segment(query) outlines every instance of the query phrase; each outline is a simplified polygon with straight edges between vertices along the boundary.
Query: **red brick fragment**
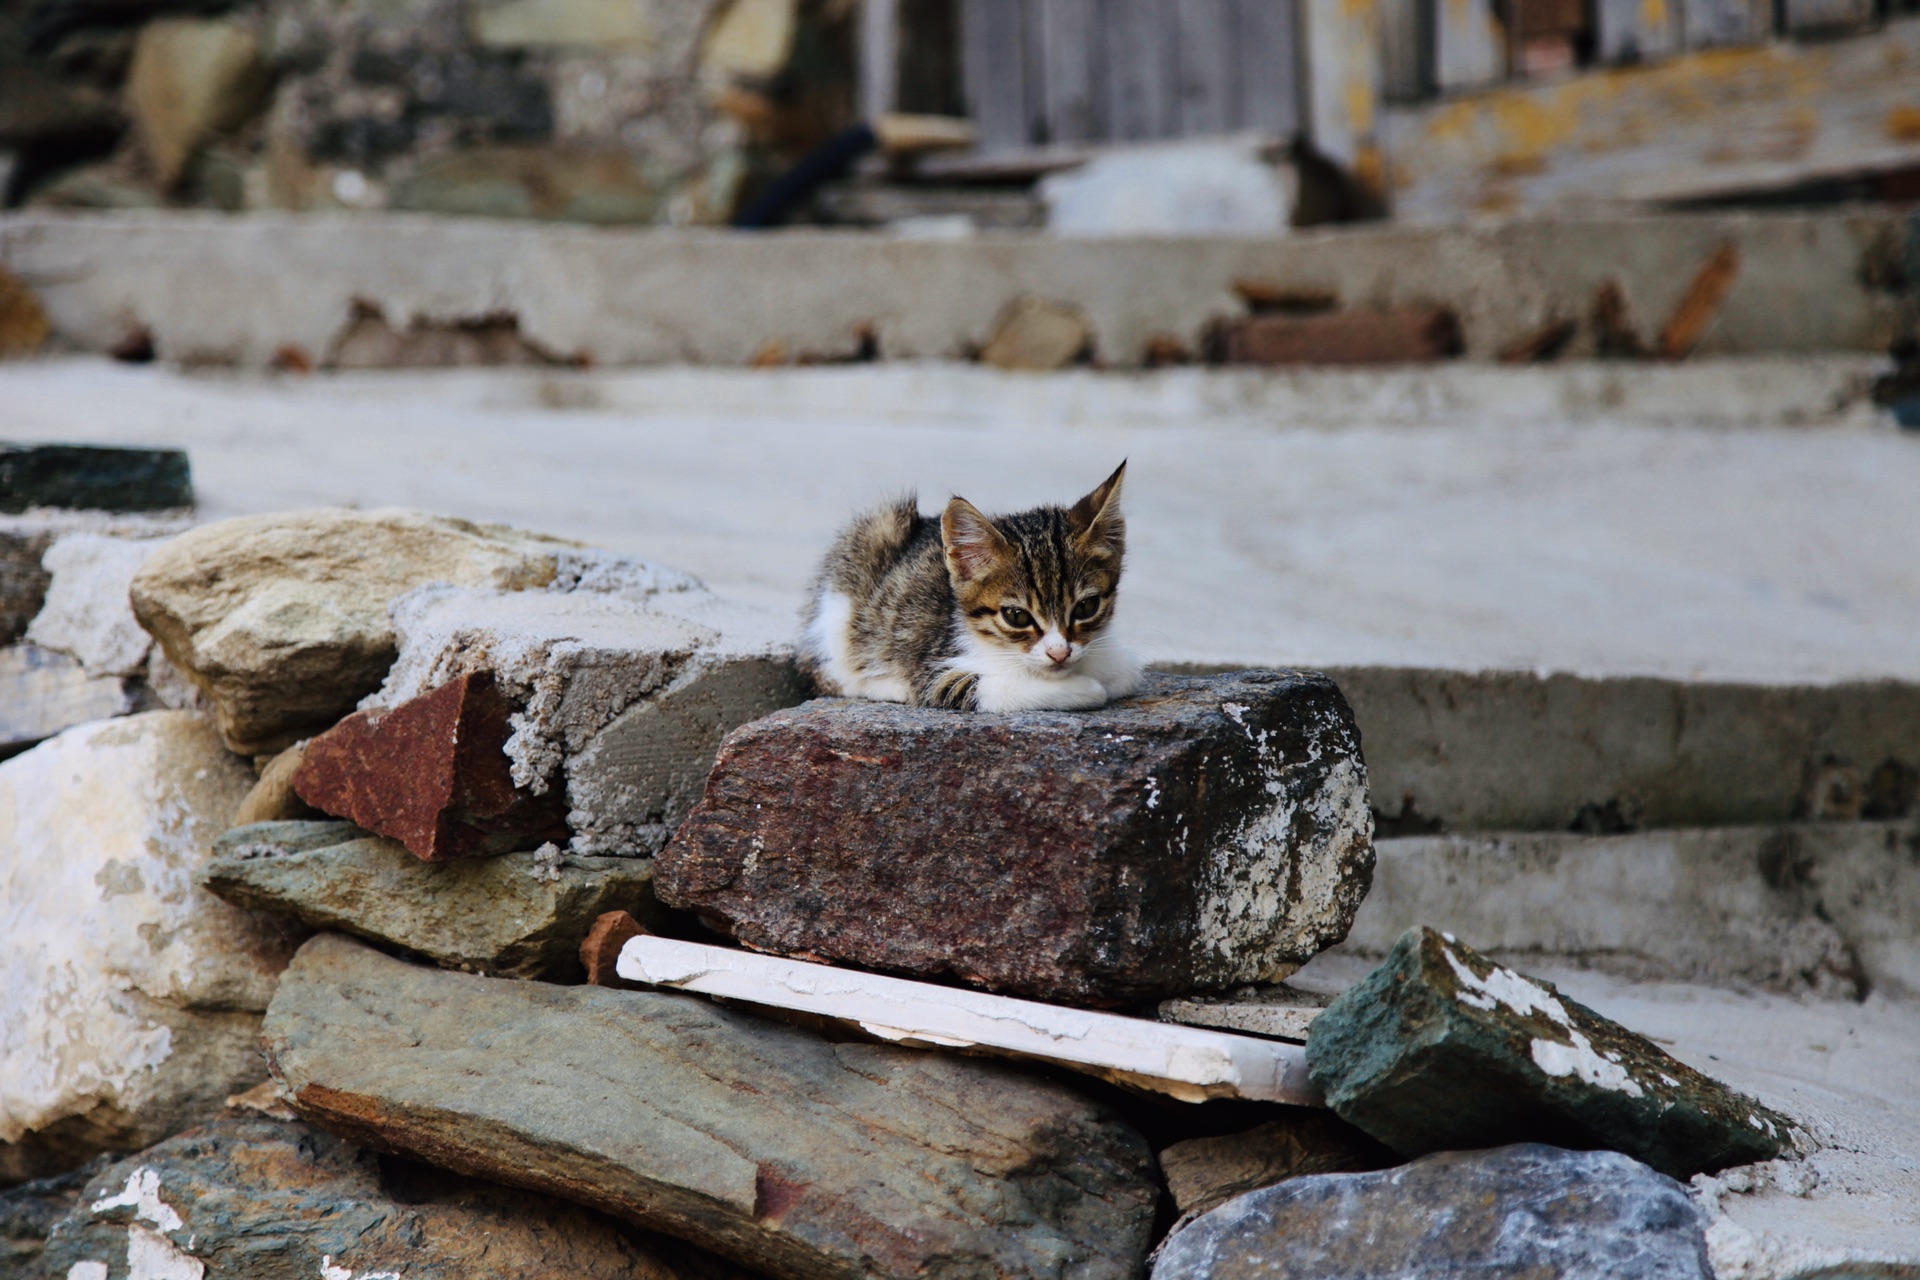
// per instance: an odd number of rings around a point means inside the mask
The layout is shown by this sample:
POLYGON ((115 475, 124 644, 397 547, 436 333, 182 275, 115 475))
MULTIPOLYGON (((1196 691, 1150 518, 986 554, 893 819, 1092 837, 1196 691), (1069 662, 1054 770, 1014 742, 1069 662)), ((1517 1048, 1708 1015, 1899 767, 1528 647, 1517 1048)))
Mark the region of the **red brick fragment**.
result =
POLYGON ((1233 323, 1225 334, 1225 355, 1228 363, 1272 365, 1319 364, 1334 365, 1411 363, 1435 361, 1460 354, 1462 346, 1459 324, 1453 312, 1442 307, 1404 307, 1381 310, 1346 310, 1312 314, 1257 314, 1233 323))
POLYGON ((427 862, 504 853, 567 838, 564 801, 555 791, 537 796, 514 786, 504 748, 510 733, 511 707, 489 671, 465 675, 393 709, 357 712, 309 743, 293 784, 298 796, 316 808, 397 840, 427 862))

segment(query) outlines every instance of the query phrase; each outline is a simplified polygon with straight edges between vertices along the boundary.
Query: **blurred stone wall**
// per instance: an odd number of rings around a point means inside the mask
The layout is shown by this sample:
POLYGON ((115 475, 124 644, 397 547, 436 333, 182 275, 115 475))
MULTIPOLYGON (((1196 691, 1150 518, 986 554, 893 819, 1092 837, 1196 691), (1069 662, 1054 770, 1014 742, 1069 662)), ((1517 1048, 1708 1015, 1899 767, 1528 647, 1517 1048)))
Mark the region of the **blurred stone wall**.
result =
POLYGON ((852 0, 262 0, 230 7, 204 0, 0 0, 0 191, 7 206, 83 208, 388 209, 603 223, 703 224, 725 221, 751 189, 853 118, 852 0))

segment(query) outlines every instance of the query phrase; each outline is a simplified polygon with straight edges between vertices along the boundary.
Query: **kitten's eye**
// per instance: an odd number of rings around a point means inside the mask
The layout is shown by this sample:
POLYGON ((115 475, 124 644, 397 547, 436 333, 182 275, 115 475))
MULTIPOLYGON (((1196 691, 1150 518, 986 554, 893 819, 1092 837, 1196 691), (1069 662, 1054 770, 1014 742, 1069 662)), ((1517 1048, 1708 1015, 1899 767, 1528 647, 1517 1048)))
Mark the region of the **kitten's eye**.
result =
POLYGON ((1004 606, 1000 612, 1007 625, 1016 629, 1028 629, 1033 627, 1034 619, 1028 611, 1014 606, 1004 606))
POLYGON ((1077 621, 1084 621, 1093 617, 1100 610, 1101 596, 1096 594, 1085 598, 1076 603, 1072 611, 1072 620, 1077 621))

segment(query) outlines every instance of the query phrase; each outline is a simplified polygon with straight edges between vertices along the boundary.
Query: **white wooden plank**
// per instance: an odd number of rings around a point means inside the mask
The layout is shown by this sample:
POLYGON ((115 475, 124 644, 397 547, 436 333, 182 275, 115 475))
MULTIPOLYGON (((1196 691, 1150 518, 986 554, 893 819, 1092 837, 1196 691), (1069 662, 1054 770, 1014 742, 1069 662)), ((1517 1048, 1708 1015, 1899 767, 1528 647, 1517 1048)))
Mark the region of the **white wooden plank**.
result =
POLYGON ((1039 35, 1038 80, 1040 88, 1040 112, 1046 135, 1042 144, 1083 143, 1106 137, 1105 107, 1099 75, 1101 68, 1101 40, 1095 0, 1032 0, 1039 35))
POLYGON ((1507 71, 1506 31, 1495 15, 1492 0, 1433 0, 1434 44, 1433 76, 1436 87, 1443 92, 1479 87, 1505 78, 1507 71))
POLYGON ((1139 1084, 1188 1101, 1228 1098, 1324 1106, 1307 1075, 1304 1050, 1298 1045, 1213 1030, 1052 1005, 691 942, 641 935, 624 944, 615 967, 621 979, 846 1020, 892 1042, 935 1048, 983 1048, 1048 1061, 1139 1084))
POLYGON ((1299 33, 1299 15, 1296 0, 1240 0, 1238 17, 1242 128, 1289 140, 1301 130, 1302 75, 1299 33))
POLYGON ((962 70, 968 113, 979 129, 981 150, 989 151, 1026 147, 1032 143, 1026 71, 1024 0, 964 0, 961 12, 962 70))
POLYGON ((899 49, 898 0, 863 0, 860 24, 860 63, 859 67, 861 106, 864 119, 871 121, 896 109, 898 94, 898 55, 899 49))
POLYGON ((1680 50, 1679 0, 1596 0, 1597 56, 1602 63, 1611 64, 1658 61, 1672 56, 1680 50))
POLYGON ((1381 0, 1382 88, 1384 98, 1391 102, 1411 102, 1420 100, 1431 92, 1432 52, 1428 16, 1431 10, 1428 0, 1381 0))
POLYGON ((1772 27, 1771 0, 1682 0, 1683 42, 1688 50, 1712 47, 1760 43, 1770 36, 1772 27))
POLYGON ((1182 137, 1221 135, 1239 128, 1242 122, 1239 60, 1236 47, 1238 8, 1236 0, 1170 0, 1175 30, 1177 131, 1182 137))
POLYGON ((1174 88, 1176 49, 1171 20, 1163 0, 1103 0, 1102 80, 1104 84, 1109 138, 1125 142, 1172 136, 1177 115, 1174 88))
POLYGON ((1383 195, 1384 163, 1377 133, 1382 126, 1381 74, 1382 67, 1377 0, 1306 0, 1304 11, 1307 87, 1307 133, 1316 152, 1345 171, 1358 186, 1378 197, 1383 195))

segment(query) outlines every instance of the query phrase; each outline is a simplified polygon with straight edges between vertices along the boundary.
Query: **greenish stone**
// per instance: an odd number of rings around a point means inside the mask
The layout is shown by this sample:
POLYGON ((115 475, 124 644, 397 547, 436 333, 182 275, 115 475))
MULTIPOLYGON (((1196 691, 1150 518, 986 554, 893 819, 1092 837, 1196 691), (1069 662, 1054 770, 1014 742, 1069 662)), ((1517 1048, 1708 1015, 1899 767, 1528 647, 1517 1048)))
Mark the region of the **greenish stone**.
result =
POLYGON ((1676 1178, 1774 1157, 1789 1145, 1792 1121, 1672 1058, 1645 1039, 1562 995, 1549 983, 1523 977, 1437 931, 1420 926, 1403 934, 1382 966, 1331 1004, 1313 1023, 1306 1050, 1310 1075, 1338 1115, 1403 1154, 1528 1142, 1618 1150, 1676 1178))
POLYGON ((496 146, 468 149, 434 163, 392 185, 389 203, 396 209, 464 216, 570 221, 600 224, 651 223, 663 206, 664 189, 629 156, 615 152, 585 152, 538 146, 496 146))
POLYGON ((200 874, 203 886, 229 902, 248 909, 287 913, 319 929, 336 929, 417 953, 444 966, 501 977, 577 980, 583 975, 577 949, 596 918, 605 911, 624 910, 643 922, 658 922, 650 859, 563 855, 551 863, 530 852, 426 864, 396 842, 339 822, 268 822, 235 829, 222 836, 200 874))
POLYGON ((194 502, 188 457, 183 450, 61 444, 0 444, 0 512, 17 514, 34 507, 76 508, 117 512, 143 512, 188 507, 194 502))

